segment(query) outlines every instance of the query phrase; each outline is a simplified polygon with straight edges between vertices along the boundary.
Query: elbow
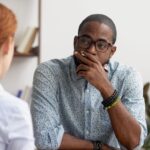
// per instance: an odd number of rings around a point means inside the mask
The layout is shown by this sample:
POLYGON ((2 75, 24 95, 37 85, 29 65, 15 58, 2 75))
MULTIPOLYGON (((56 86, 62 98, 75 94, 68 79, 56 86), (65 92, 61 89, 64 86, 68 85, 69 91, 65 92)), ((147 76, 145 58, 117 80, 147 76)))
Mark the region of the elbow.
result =
POLYGON ((133 150, 134 149, 139 145, 140 141, 140 137, 136 137, 132 138, 126 145, 126 148, 129 150, 133 150))
POLYGON ((140 126, 138 126, 139 128, 133 132, 131 132, 127 135, 129 135, 126 145, 126 147, 128 150, 132 150, 138 147, 139 147, 141 138, 140 139, 141 135, 141 131, 140 126))

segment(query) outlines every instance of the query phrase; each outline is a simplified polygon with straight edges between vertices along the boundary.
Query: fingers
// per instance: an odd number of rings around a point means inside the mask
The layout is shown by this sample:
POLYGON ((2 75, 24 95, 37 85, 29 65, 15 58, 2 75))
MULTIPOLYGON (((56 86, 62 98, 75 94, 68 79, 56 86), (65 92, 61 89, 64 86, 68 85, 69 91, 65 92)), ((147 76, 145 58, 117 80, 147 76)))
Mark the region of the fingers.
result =
POLYGON ((98 65, 99 62, 97 56, 94 55, 84 51, 78 52, 79 51, 75 51, 74 55, 76 55, 74 56, 80 60, 80 61, 89 66, 93 66, 93 63, 97 63, 98 65))
POLYGON ((81 51, 81 54, 84 58, 86 56, 84 51, 81 51))
POLYGON ((100 62, 98 61, 98 57, 95 55, 91 54, 87 52, 84 52, 84 57, 88 58, 90 60, 95 63, 96 63, 100 62))
POLYGON ((75 57, 81 61, 83 63, 90 66, 91 65, 91 61, 86 58, 84 53, 82 53, 84 52, 80 53, 76 51, 75 50, 74 56, 75 54, 75 57))
POLYGON ((87 65, 83 64, 80 64, 77 68, 76 72, 79 73, 77 72, 84 71, 88 71, 90 69, 87 65))

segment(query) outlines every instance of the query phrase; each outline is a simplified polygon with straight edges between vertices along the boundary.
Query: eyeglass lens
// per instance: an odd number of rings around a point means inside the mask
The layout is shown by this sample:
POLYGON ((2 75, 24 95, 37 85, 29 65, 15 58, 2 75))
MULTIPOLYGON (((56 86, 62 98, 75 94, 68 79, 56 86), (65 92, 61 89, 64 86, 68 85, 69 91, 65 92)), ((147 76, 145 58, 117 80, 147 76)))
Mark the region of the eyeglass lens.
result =
POLYGON ((86 36, 80 36, 78 37, 78 41, 79 47, 80 47, 84 49, 86 49, 90 48, 90 47, 93 43, 96 47, 96 50, 99 51, 103 51, 108 49, 109 45, 110 44, 103 40, 98 40, 94 42, 90 37, 86 36))

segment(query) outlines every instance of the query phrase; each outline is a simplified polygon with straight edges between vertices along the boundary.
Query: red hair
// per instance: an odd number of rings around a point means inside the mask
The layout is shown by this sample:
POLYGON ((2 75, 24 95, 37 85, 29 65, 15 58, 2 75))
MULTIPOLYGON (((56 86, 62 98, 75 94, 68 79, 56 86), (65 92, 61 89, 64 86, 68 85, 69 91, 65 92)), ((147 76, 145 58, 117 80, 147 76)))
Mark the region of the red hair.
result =
POLYGON ((17 22, 15 14, 8 8, 1 3, 0 4, 0 47, 6 39, 11 36, 15 36, 14 35, 16 31, 17 26, 17 22))

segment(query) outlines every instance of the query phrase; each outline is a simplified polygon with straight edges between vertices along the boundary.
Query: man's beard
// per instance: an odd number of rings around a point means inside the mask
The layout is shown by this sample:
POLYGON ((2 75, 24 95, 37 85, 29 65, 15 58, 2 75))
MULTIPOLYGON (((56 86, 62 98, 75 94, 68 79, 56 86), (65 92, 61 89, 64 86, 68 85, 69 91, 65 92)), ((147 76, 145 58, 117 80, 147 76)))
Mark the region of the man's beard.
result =
POLYGON ((74 56, 76 55, 73 55, 74 60, 75 64, 76 67, 80 65, 81 64, 83 63, 78 59, 74 56))

